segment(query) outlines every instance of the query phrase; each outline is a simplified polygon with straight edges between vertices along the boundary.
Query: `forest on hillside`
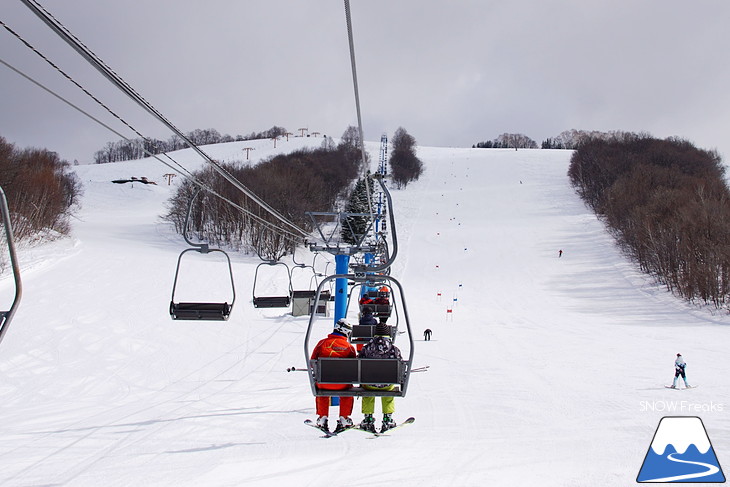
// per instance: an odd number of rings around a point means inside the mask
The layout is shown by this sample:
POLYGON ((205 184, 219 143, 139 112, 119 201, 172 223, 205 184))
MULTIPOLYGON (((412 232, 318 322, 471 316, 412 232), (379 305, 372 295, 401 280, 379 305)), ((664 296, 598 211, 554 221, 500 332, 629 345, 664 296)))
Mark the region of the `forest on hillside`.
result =
MULTIPOLYGON (((70 232, 70 218, 78 204, 82 186, 76 174, 70 171, 68 162, 61 160, 57 153, 42 149, 19 149, 0 136, 0 185, 3 189, 10 209, 10 219, 15 241, 24 242, 52 239, 70 232)), ((0 273, 8 263, 0 256, 0 273)), ((0 235, 0 241, 6 239, 4 230, 0 235)))
POLYGON ((730 304, 730 193, 724 177, 725 169, 717 152, 698 149, 690 142, 677 138, 657 139, 645 134, 617 133, 611 138, 588 138, 583 141, 572 156, 568 174, 572 184, 585 203, 599 215, 624 251, 635 260, 643 271, 653 276, 671 291, 689 301, 711 304, 719 308, 730 304))

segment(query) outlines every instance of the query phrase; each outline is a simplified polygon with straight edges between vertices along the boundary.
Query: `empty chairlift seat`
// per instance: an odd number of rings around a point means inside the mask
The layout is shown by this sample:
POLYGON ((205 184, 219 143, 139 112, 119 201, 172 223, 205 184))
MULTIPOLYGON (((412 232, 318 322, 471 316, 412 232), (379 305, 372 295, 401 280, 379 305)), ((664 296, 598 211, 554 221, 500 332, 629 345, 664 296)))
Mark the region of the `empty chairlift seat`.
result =
POLYGON ((289 308, 291 301, 291 296, 285 295, 287 296, 266 296, 258 297, 254 296, 253 301, 254 307, 259 308, 289 308))
POLYGON ((255 308, 287 308, 290 306, 292 298, 292 293, 291 274, 287 265, 282 262, 272 261, 266 261, 259 264, 256 269, 253 286, 252 297, 253 304, 255 308), (287 291, 279 294, 264 296, 257 296, 256 289, 259 278, 259 271, 262 266, 282 266, 286 269, 287 291))
POLYGON ((229 318, 235 299, 235 286, 231 262, 227 253, 223 250, 210 248, 207 243, 194 243, 189 240, 186 233, 192 209, 193 202, 201 190, 198 190, 191 198, 189 204, 183 232, 183 238, 192 247, 182 251, 178 257, 169 310, 172 320, 200 320, 223 321, 229 318), (207 255, 221 253, 225 258, 231 290, 231 303, 225 302, 176 302, 175 296, 181 264, 184 255, 189 252, 196 252, 201 255, 207 255))
POLYGON ((232 305, 228 303, 212 303, 182 302, 178 303, 170 302, 170 313, 173 319, 180 320, 199 320, 222 321, 227 320, 230 315, 232 305))
POLYGON ((230 259, 224 251, 217 249, 210 249, 205 245, 201 245, 200 248, 190 248, 183 251, 179 256, 175 276, 169 310, 172 319, 177 320, 225 321, 229 318, 235 299, 235 288, 230 259), (198 252, 202 254, 207 254, 215 252, 220 252, 225 256, 227 263, 230 281, 232 297, 231 302, 175 302, 175 291, 177 286, 180 269, 180 264, 184 254, 191 251, 198 252))

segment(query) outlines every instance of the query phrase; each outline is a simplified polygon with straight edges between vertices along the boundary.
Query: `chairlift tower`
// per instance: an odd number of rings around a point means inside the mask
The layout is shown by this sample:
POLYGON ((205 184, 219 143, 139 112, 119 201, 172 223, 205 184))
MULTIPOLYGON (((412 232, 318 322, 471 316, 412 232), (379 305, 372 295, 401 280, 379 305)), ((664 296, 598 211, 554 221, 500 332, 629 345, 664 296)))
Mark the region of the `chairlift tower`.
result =
MULTIPOLYGON (((335 274, 340 275, 349 275, 349 264, 351 256, 363 252, 374 252, 377 246, 365 241, 372 227, 372 221, 363 234, 355 234, 353 229, 348 223, 348 217, 360 217, 369 216, 369 214, 340 212, 307 212, 322 240, 323 244, 310 243, 310 250, 317 252, 327 252, 335 255, 335 274), (347 225, 353 238, 355 244, 344 244, 340 240, 340 230, 347 225)), ((346 317, 348 294, 348 278, 338 278, 335 282, 335 299, 334 322, 346 317)))
MULTIPOLYGON (((383 181, 387 173, 387 161, 388 141, 387 134, 383 133, 381 137, 381 142, 378 172, 383 181)), ((381 220, 383 217, 384 208, 383 201, 383 194, 381 190, 378 195, 375 229, 376 241, 379 237, 381 228, 381 220)), ((382 230, 385 230, 385 225, 383 221, 382 230)))
MULTIPOLYGON (((374 229, 376 242, 380 241, 381 237, 384 238, 382 234, 385 230, 387 224, 383 221, 384 215, 383 192, 379 192, 376 204, 375 225, 374 229)), ((377 173, 383 181, 387 172, 387 159, 388 141, 387 134, 383 133, 381 136, 381 142, 379 160, 379 164, 377 173)), ((365 261, 366 265, 371 265, 375 259, 374 253, 365 253, 365 261)), ((371 289, 364 285, 362 289, 362 294, 366 293, 371 289)))

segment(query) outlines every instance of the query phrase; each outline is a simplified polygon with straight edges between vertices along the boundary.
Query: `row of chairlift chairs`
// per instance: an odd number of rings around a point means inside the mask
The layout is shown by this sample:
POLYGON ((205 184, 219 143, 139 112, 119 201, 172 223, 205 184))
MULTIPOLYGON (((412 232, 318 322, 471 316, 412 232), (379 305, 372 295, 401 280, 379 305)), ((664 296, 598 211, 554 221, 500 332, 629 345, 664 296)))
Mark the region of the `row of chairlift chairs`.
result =
MULTIPOLYGON (((172 319, 180 320, 226 321, 229 317, 236 299, 235 286, 230 258, 226 252, 220 249, 211 248, 208 244, 191 242, 187 235, 187 229, 192 211, 193 203, 200 192, 199 189, 191 199, 188 206, 183 232, 183 236, 189 247, 181 252, 178 258, 176 268, 169 311, 172 319), (231 292, 231 301, 220 302, 182 301, 176 300, 175 296, 179 280, 181 265, 185 255, 191 252, 196 252, 203 255, 214 253, 224 255, 227 266, 231 292)), ((292 288, 292 274, 287 265, 279 261, 264 261, 257 266, 254 279, 252 302, 255 308, 288 308, 291 304, 292 298, 295 293, 292 288), (257 295, 256 284, 259 280, 259 271, 263 266, 283 266, 286 270, 288 286, 287 291, 276 295, 257 295)), ((300 268, 311 267, 313 274, 312 279, 316 279, 313 265, 296 264, 300 268)), ((309 291, 312 295, 314 291, 309 291)), ((310 279, 310 288, 312 283, 310 279)))
MULTIPOLYGON (((170 305, 170 316, 176 320, 228 320, 236 297, 235 286, 230 258, 223 250, 211 248, 206 244, 193 244, 189 242, 193 247, 184 250, 178 257, 170 305), (228 270, 232 298, 230 302, 182 302, 175 299, 175 294, 179 279, 181 264, 184 257, 188 252, 197 252, 201 254, 218 253, 224 255, 228 270)), ((290 308, 295 298, 314 298, 315 294, 314 286, 318 276, 314 270, 314 266, 309 266, 298 264, 291 270, 286 263, 279 261, 266 261, 261 263, 256 267, 252 295, 252 303, 255 308, 290 308), (262 279, 258 272, 264 267, 280 267, 285 274, 286 290, 272 295, 265 295, 257 294, 257 284, 262 279), (312 274, 308 290, 293 290, 292 279, 294 269, 307 269, 311 269, 312 274)), ((325 301, 330 299, 331 292, 325 292, 321 299, 325 301)))
MULTIPOLYGON (((413 338, 402 286, 397 280, 389 275, 358 272, 351 274, 329 275, 320 280, 315 291, 311 289, 321 275, 316 273, 313 265, 309 266, 295 262, 295 268, 312 270, 309 290, 295 291, 292 287, 292 271, 285 263, 278 261, 264 261, 257 266, 254 277, 252 301, 255 308, 290 308, 293 298, 300 297, 310 300, 310 317, 305 339, 304 352, 309 364, 308 373, 313 394, 317 396, 405 396, 412 366, 414 349, 413 338), (333 284, 337 278, 345 278, 350 283, 345 317, 352 301, 358 303, 360 316, 365 306, 372 306, 375 317, 387 319, 392 331, 391 336, 395 340, 399 334, 399 325, 402 317, 409 342, 407 359, 342 359, 322 358, 310 360, 311 352, 309 348, 310 337, 317 318, 329 314, 318 312, 318 306, 331 300, 333 284), (257 295, 256 285, 259 280, 259 271, 266 266, 279 266, 285 268, 288 278, 288 292, 267 296, 257 295), (361 297, 380 298, 385 286, 391 302, 384 304, 361 302, 361 297), (318 384, 351 384, 352 388, 344 390, 321 389, 318 384), (362 385, 390 384, 394 387, 389 390, 381 389, 375 390, 362 387, 362 385), (399 307, 396 303, 397 297, 401 303, 399 307)), ((178 257, 169 311, 172 320, 202 320, 219 321, 229 319, 235 300, 235 285, 230 258, 223 250, 211 248, 206 244, 191 242, 183 232, 184 237, 190 248, 184 250, 178 257), (190 252, 197 252, 201 254, 222 253, 226 259, 232 294, 231 302, 180 302, 174 298, 183 257, 190 252)), ((364 344, 374 336, 374 325, 354 325, 350 340, 354 344, 364 344)))
MULTIPOLYGON (((310 318, 305 339, 305 355, 309 361, 310 385, 315 396, 390 396, 401 397, 405 395, 413 359, 413 340, 402 288, 399 282, 390 276, 353 274, 326 276, 318 284, 316 290, 293 291, 292 286, 292 272, 287 264, 279 261, 264 261, 257 266, 254 278, 252 302, 255 308, 290 308, 294 297, 304 298, 309 302, 310 318), (321 305, 325 307, 332 298, 332 286, 337 278, 346 278, 350 284, 345 315, 347 316, 352 303, 357 303, 359 317, 368 305, 376 318, 387 320, 391 330, 391 337, 395 340, 400 333, 400 323, 404 320, 409 343, 409 356, 405 359, 334 359, 324 358, 309 360, 311 353, 309 346, 310 336, 318 317, 325 317, 329 314, 316 308, 321 305), (256 294, 256 283, 260 280, 259 272, 263 267, 281 266, 288 277, 288 292, 272 296, 261 296, 256 294), (345 390, 321 389, 318 384, 351 384, 352 388, 345 390), (362 387, 362 385, 391 384, 395 386, 390 390, 375 390, 362 387), (389 304, 368 302, 366 298, 375 299, 389 296, 389 304), (397 302, 399 296, 401 302, 400 307, 397 302)), ((175 320, 219 321, 229 319, 235 300, 235 286, 230 258, 223 250, 211 248, 206 244, 194 244, 186 238, 191 247, 183 251, 178 257, 170 306, 170 316, 175 320), (201 254, 222 253, 227 264, 232 296, 231 302, 183 302, 174 300, 180 271, 180 265, 185 255, 190 252, 197 252, 201 254)), ((355 345, 364 344, 374 336, 374 325, 355 324, 349 341, 355 345)), ((297 264, 294 269, 311 269, 313 275, 310 281, 310 288, 319 276, 312 266, 297 264)))
MULTIPOLYGON (((383 309, 373 304, 377 316, 389 319, 395 309, 396 323, 391 325, 393 339, 398 335, 398 308, 395 304, 395 294, 399 295, 410 346, 408 359, 321 359, 311 361, 308 369, 311 387, 315 396, 405 396, 413 358, 413 338, 401 284, 389 275, 376 275, 359 272, 354 274, 327 276, 319 282, 316 290, 300 291, 308 296, 314 295, 314 303, 330 301, 332 285, 337 278, 346 278, 351 285, 347 305, 348 309, 358 288, 364 286, 369 287, 385 285, 390 290, 398 289, 398 293, 389 292, 393 301, 383 309), (360 385, 344 391, 335 391, 319 388, 318 384, 328 383, 360 385), (393 390, 370 390, 360 387, 369 384, 394 384, 393 390)), ((230 258, 223 250, 210 248, 208 244, 190 242, 184 230, 183 237, 190 247, 182 251, 178 257, 169 310, 172 320, 190 320, 223 321, 228 319, 235 303, 235 285, 230 258), (232 295, 231 302, 191 302, 177 301, 175 297, 182 259, 191 251, 204 255, 219 253, 225 256, 232 295)), ((288 308, 296 292, 292 288, 291 272, 285 263, 276 261, 265 261, 257 266, 254 281, 252 301, 256 308, 288 308), (285 266, 289 283, 288 292, 275 296, 256 296, 256 285, 259 270, 264 266, 285 266)), ((9 310, 0 312, 0 343, 4 336, 22 295, 19 268, 15 254, 8 207, 4 193, 0 187, 0 207, 16 285, 15 298, 9 310)), ((373 336, 373 326, 355 324, 350 340, 355 344, 364 343, 373 336)), ((315 309, 311 312, 304 345, 307 361, 310 356, 309 341, 315 319, 319 314, 315 309)), ((318 276, 312 266, 296 264, 297 268, 311 267, 313 274, 310 289, 318 276)), ((195 196, 191 199, 185 224, 186 230, 195 196)), ((361 313, 366 303, 359 303, 361 313)), ((368 291, 360 294, 367 296, 368 291)))

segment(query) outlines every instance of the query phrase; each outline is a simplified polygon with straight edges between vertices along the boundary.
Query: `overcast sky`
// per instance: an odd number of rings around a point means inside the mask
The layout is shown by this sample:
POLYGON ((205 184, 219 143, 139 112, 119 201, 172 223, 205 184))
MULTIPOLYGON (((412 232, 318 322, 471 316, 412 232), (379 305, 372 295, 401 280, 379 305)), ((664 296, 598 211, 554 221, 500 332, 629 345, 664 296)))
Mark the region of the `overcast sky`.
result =
MULTIPOLYGON (((719 150, 726 161, 730 156, 730 64, 727 60, 730 49, 730 1, 704 0, 350 0, 365 137, 374 141, 402 126, 422 145, 467 147, 505 133, 523 133, 539 143, 568 129, 646 131, 657 137, 680 136, 702 148, 719 150)), ((209 127, 234 136, 281 125, 294 133, 301 127, 338 137, 356 118, 343 0, 123 0, 39 0, 53 15, 183 132, 209 127)), ((0 135, 20 147, 44 147, 58 152, 67 160, 91 161, 94 152, 119 137, 81 115, 0 64, 0 135)), ((25 7, 20 0, 2 0, 1 20, 27 40, 149 138, 168 139, 172 133, 124 97, 25 7)), ((0 59, 20 69, 129 136, 135 137, 4 29, 0 27, 0 59)))

